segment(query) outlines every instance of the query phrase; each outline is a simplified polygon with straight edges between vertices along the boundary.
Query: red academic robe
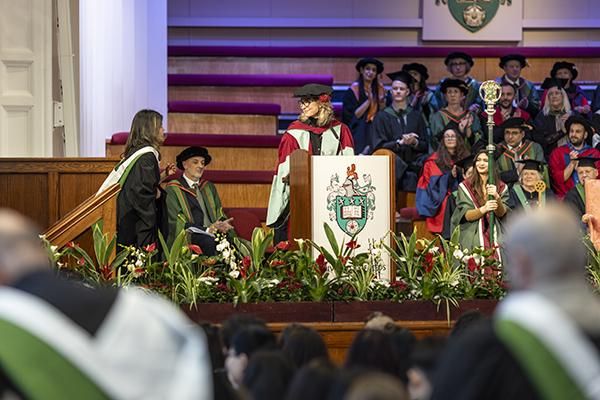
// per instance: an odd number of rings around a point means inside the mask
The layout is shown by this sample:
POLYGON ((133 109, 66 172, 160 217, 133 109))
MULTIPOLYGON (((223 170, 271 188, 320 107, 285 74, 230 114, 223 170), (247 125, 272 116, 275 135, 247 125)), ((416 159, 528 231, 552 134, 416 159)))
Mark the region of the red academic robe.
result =
MULTIPOLYGON (((571 160, 569 152, 574 149, 569 145, 563 145, 553 150, 550 155, 548 164, 550 172, 553 189, 556 195, 559 199, 563 199, 567 192, 574 187, 579 181, 576 170, 575 170, 568 180, 564 181, 564 170, 571 160)), ((600 158, 600 151, 587 146, 577 153, 582 157, 596 157, 600 158)), ((596 168, 600 170, 600 162, 596 162, 596 168)))

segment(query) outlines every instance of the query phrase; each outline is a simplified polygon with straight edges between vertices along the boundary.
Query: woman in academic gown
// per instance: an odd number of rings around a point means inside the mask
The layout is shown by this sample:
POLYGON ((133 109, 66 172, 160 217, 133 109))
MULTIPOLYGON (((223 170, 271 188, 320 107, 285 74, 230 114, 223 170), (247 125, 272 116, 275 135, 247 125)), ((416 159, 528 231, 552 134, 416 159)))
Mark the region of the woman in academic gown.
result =
POLYGON ((515 161, 523 166, 519 175, 519 182, 514 184, 510 191, 510 203, 511 209, 517 210, 523 208, 527 211, 537 207, 544 207, 548 201, 554 200, 554 194, 546 186, 543 175, 545 162, 541 161, 529 159, 515 161), (543 183, 546 189, 540 192, 535 189, 539 182, 543 183))
POLYGON ((422 173, 419 179, 416 192, 416 207, 419 215, 426 218, 427 229, 433 234, 442 234, 445 226, 450 224, 450 221, 445 221, 447 200, 457 188, 462 177, 456 165, 458 161, 466 158, 469 154, 463 139, 456 124, 450 123, 442 132, 439 149, 425 161, 422 173))
POLYGON ((117 197, 117 241, 118 245, 141 247, 154 243, 158 243, 158 234, 159 228, 167 238, 167 224, 163 192, 159 185, 161 177, 175 172, 175 165, 170 163, 162 174, 159 167, 160 154, 159 149, 165 138, 162 123, 162 115, 154 110, 141 110, 134 117, 123 155, 123 159, 114 170, 119 170, 120 166, 127 165, 119 179, 122 188, 117 197))
POLYGON ((504 217, 509 210, 509 191, 507 185, 500 180, 496 169, 488 172, 488 156, 484 149, 475 154, 475 166, 472 176, 461 183, 458 190, 456 208, 452 216, 452 228, 458 226, 460 231, 460 243, 463 248, 471 249, 475 247, 493 248, 491 246, 498 246, 501 240, 503 230, 502 223, 504 217), (494 243, 490 243, 490 216, 492 212, 495 216, 494 223, 494 243), (496 185, 488 184, 488 173, 494 173, 496 185), (490 201, 487 196, 493 197, 490 201))
POLYGON ((369 153, 371 141, 371 126, 374 118, 378 111, 385 107, 385 89, 383 85, 379 80, 379 76, 384 70, 384 66, 382 62, 374 58, 362 58, 357 63, 355 67, 359 74, 357 79, 346 92, 343 99, 343 103, 342 122, 348 125, 353 135, 355 150, 357 154, 364 153, 369 153))

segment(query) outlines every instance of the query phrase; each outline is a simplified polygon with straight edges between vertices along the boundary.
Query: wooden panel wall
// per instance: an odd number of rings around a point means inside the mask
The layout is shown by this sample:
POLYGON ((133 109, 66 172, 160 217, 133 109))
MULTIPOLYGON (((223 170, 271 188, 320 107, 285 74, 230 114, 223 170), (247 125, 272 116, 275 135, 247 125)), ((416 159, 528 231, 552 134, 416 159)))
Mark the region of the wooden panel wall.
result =
POLYGON ((43 229, 55 222, 87 198, 96 192, 100 185, 116 163, 117 159, 93 158, 0 158, 0 207, 6 207, 14 209, 30 217, 43 229))
POLYGON ((182 133, 219 134, 237 134, 260 135, 275 135, 277 132, 277 116, 263 115, 243 115, 221 114, 172 113, 169 113, 168 126, 168 131, 182 133))

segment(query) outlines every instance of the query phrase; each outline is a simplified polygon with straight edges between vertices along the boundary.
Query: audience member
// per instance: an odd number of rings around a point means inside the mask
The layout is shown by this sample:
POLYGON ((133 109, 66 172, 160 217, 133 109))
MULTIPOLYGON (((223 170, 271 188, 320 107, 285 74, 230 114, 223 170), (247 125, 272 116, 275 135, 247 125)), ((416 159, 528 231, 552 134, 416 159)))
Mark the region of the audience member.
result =
POLYGON ((519 209, 523 208, 527 211, 537 207, 544 207, 548 201, 554 200, 554 193, 549 189, 544 181, 544 162, 531 159, 516 161, 521 166, 519 176, 519 181, 512 186, 510 192, 510 201, 511 209, 519 209), (541 181, 545 190, 538 189, 541 181))
POLYGON ((481 311, 477 310, 468 310, 461 314, 459 318, 455 322, 450 333, 450 337, 453 338, 459 337, 472 327, 483 321, 487 320, 487 318, 481 311))
POLYGON ((237 332, 231 341, 231 345, 228 350, 227 356, 225 361, 225 365, 229 379, 234 388, 238 389, 242 383, 249 360, 254 353, 259 350, 267 350, 275 348, 275 337, 269 329, 263 326, 257 325, 248 325, 237 332))
POLYGON ((593 148, 586 143, 586 139, 594 134, 593 129, 588 120, 580 116, 572 116, 566 121, 565 126, 568 133, 568 140, 567 144, 556 148, 551 154, 549 158, 549 167, 551 176, 552 186, 557 197, 561 199, 579 182, 579 178, 576 169, 579 157, 595 157, 600 158, 600 151, 593 148))
MULTIPOLYGON (((504 70, 504 75, 495 80, 502 85, 503 89, 507 85, 513 87, 515 93, 513 97, 517 110, 526 110, 522 112, 535 117, 540 109, 540 99, 537 91, 533 83, 522 77, 522 69, 528 65, 525 56, 518 54, 511 54, 500 57, 499 67, 504 70)), ((523 115, 514 115, 514 117, 520 117, 526 120, 530 119, 523 115)))
POLYGON ((40 244, 39 232, 30 221, 13 211, 0 209, 0 309, 3 344, 0 354, 0 391, 5 398, 46 398, 69 399, 96 398, 147 399, 181 398, 212 399, 211 363, 204 336, 198 327, 193 326, 181 311, 166 300, 134 288, 123 290, 106 287, 93 288, 82 283, 61 278, 51 267, 46 249, 40 244))
POLYGON ((555 79, 550 78, 546 78, 541 87, 547 90, 546 91, 543 98, 546 100, 541 111, 535 118, 533 122, 535 129, 532 136, 533 140, 541 145, 544 151, 546 159, 555 148, 564 145, 567 141, 567 131, 565 127, 565 123, 570 116, 573 115, 570 103, 566 93, 559 82, 555 79))
POLYGON ((451 214, 446 213, 446 205, 451 194, 457 189, 462 176, 456 162, 468 156, 469 152, 457 125, 451 121, 441 132, 442 139, 438 148, 425 162, 418 183, 416 195, 416 207, 420 216, 425 217, 428 231, 435 234, 441 234, 449 231, 450 219, 451 214))
POLYGON ((479 139, 481 131, 480 119, 476 116, 478 115, 464 108, 462 104, 465 96, 468 92, 468 88, 462 80, 456 79, 445 79, 442 83, 440 89, 446 100, 445 106, 431 116, 430 121, 430 129, 431 133, 430 142, 430 146, 433 151, 437 150, 439 145, 438 141, 444 128, 451 122, 457 124, 460 132, 469 148, 479 139))
POLYGON ((231 219, 227 219, 223 211, 218 193, 214 184, 202 178, 205 169, 212 159, 205 147, 188 147, 178 154, 176 158, 178 168, 183 171, 182 176, 166 184, 169 233, 168 243, 172 244, 174 240, 180 233, 179 227, 186 230, 190 233, 191 243, 199 245, 205 255, 211 256, 216 254, 216 244, 213 235, 218 232, 226 233, 232 229, 231 219))
POLYGON ((416 343, 415 347, 411 355, 411 366, 407 373, 409 379, 408 390, 411 400, 428 400, 433 390, 433 380, 439 360, 446 344, 446 338, 436 337, 426 337, 416 343))
POLYGON ((294 368, 288 358, 278 350, 262 350, 256 352, 251 356, 243 377, 243 386, 248 395, 249 400, 280 400, 284 399, 294 375, 294 368))
POLYGON ((482 324, 448 343, 448 348, 440 363, 434 384, 433 399, 460 400, 483 399, 526 399, 531 400, 547 398, 568 399, 599 398, 600 373, 598 352, 600 348, 600 300, 589 285, 586 276, 586 252, 577 220, 569 208, 556 204, 527 213, 519 213, 508 226, 504 241, 505 251, 505 270, 510 280, 511 291, 496 309, 493 323, 482 324))
POLYGON ((449 77, 442 80, 436 90, 435 95, 437 103, 441 108, 447 105, 447 100, 443 88, 444 82, 449 79, 462 81, 465 85, 467 89, 462 106, 472 111, 477 115, 481 109, 482 103, 479 93, 480 83, 468 75, 474 64, 473 58, 469 55, 463 52, 451 52, 445 59, 446 68, 450 75, 449 77))
POLYGON ((592 99, 592 111, 593 113, 597 113, 600 109, 600 85, 598 85, 595 90, 592 99))
POLYGON ((332 87, 318 84, 308 84, 294 91, 294 97, 300 98, 299 105, 301 112, 297 120, 291 123, 287 130, 283 135, 279 145, 279 153, 277 170, 272 183, 266 223, 275 229, 274 243, 288 240, 287 227, 289 215, 289 189, 290 157, 292 152, 298 149, 306 150, 313 155, 354 155, 352 135, 347 125, 335 120, 334 112, 331 102, 332 87))
POLYGON ((411 365, 411 361, 410 359, 416 343, 416 338, 410 330, 406 328, 402 328, 394 324, 395 325, 387 325, 385 332, 389 332, 395 359, 396 357, 397 362, 399 378, 405 386, 408 384, 408 379, 407 372, 411 365))
POLYGON ((266 323, 253 315, 247 314, 235 314, 224 321, 220 332, 221 336, 221 341, 223 345, 223 353, 226 355, 230 349, 233 337, 239 332, 249 326, 257 326, 266 328, 266 323))
POLYGON ((371 133, 371 126, 377 112, 385 108, 386 95, 384 86, 379 80, 379 76, 384 72, 384 65, 381 61, 374 58, 362 58, 357 63, 355 67, 359 74, 357 79, 346 92, 343 99, 343 105, 342 122, 348 125, 352 133, 354 141, 354 149, 356 154, 369 153, 370 146, 372 142, 371 133))
POLYGON ((408 64, 403 64, 402 71, 409 73, 413 79, 411 86, 411 94, 409 97, 409 105, 422 113, 427 121, 434 112, 438 111, 440 107, 437 103, 433 91, 430 90, 427 84, 427 80, 429 79, 428 69, 425 65, 418 63, 412 63, 408 64))
POLYGON ((393 319, 387 315, 386 315, 379 311, 375 311, 368 316, 364 328, 367 329, 374 329, 384 331, 386 331, 389 325, 396 325, 393 319))
POLYGON ((503 134, 504 140, 499 144, 498 149, 500 153, 498 160, 498 168, 501 180, 510 186, 519 181, 519 176, 524 164, 516 163, 521 160, 534 160, 543 162, 544 158, 543 149, 539 144, 526 139, 525 140, 526 132, 533 128, 526 124, 522 118, 510 118, 503 123, 500 128, 503 134))
POLYGON ((289 389, 285 400, 327 400, 329 392, 336 378, 336 368, 331 362, 323 359, 315 359, 298 370, 289 386, 289 389))
POLYGON ((408 104, 408 99, 412 78, 408 73, 400 71, 388 74, 392 82, 392 104, 376 115, 373 125, 373 149, 385 148, 391 150, 396 154, 395 166, 396 186, 398 190, 415 191, 418 175, 428 151, 428 145, 426 127, 426 123, 421 112, 414 109, 408 104))
POLYGON ((351 384, 345 399, 348 400, 409 400, 409 397, 402 383, 390 375, 378 372, 369 372, 359 377, 351 384))
POLYGON ((322 359, 329 360, 329 356, 327 348, 321 336, 315 329, 299 324, 290 324, 284 328, 279 338, 279 346, 284 354, 290 359, 295 368, 300 368, 315 359, 322 359))
POLYGON ((349 349, 348 350, 344 366, 347 368, 354 367, 359 367, 372 369, 387 373, 397 377, 399 376, 397 363, 394 354, 389 333, 378 330, 370 329, 363 329, 357 333, 349 349))
POLYGON ((452 216, 452 230, 458 226, 460 231, 460 243, 463 248, 471 249, 475 247, 483 247, 488 248, 497 247, 502 242, 503 218, 509 209, 508 205, 509 193, 507 185, 500 180, 497 169, 488 172, 488 155, 484 150, 480 150, 475 157, 475 165, 472 177, 464 180, 459 186, 457 193, 456 208, 452 216), (490 243, 490 213, 494 213, 495 217, 494 232, 494 243, 490 243), (494 174, 494 185, 488 184, 488 173, 494 174))
MULTIPOLYGON (((494 142, 497 143, 503 140, 504 134, 501 127, 503 123, 510 119, 517 118, 521 119, 526 123, 530 122, 531 116, 524 110, 515 106, 514 107, 516 91, 515 87, 509 83, 505 82, 501 84, 501 96, 496 107, 496 110, 493 116, 494 124, 494 142)), ((481 118, 482 127, 487 124, 487 113, 483 112, 480 114, 481 118)))
POLYGON ((224 364, 225 360, 219 327, 209 323, 201 323, 200 326, 203 329, 207 339, 209 352, 212 366, 213 388, 214 400, 237 400, 238 396, 228 379, 224 364))

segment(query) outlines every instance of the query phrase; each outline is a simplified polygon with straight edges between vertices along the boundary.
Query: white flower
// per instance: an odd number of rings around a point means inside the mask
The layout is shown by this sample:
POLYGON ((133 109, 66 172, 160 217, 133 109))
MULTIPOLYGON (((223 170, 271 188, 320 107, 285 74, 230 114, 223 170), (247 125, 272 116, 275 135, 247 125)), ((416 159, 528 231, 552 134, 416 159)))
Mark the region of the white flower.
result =
POLYGON ((294 239, 297 244, 298 244, 298 248, 301 249, 302 249, 305 241, 304 239, 294 239))
POLYGON ((127 265, 127 268, 129 272, 133 272, 135 269, 135 265, 132 263, 131 263, 127 265))
POLYGON ((216 249, 218 252, 222 252, 224 249, 228 247, 228 243, 226 242, 219 242, 221 243, 217 244, 216 249))
POLYGON ((434 246, 429 249, 429 251, 430 253, 435 254, 439 253, 439 248, 438 246, 434 246))
POLYGON ((199 256, 196 254, 192 254, 191 259, 191 261, 195 261, 199 256))
POLYGON ((230 251, 228 250, 224 250, 222 253, 222 257, 225 259, 229 259, 231 255, 230 251))
POLYGON ((456 259, 460 260, 464 257, 464 253, 460 249, 456 249, 455 251, 454 249, 453 255, 456 259))
POLYGON ((231 277, 235 279, 237 279, 239 277, 240 273, 238 270, 233 270, 228 273, 230 277, 231 277))
POLYGON ((143 265, 143 261, 139 259, 135 262, 135 266, 139 268, 141 268, 143 265))
POLYGON ((238 266, 236 262, 234 261, 236 260, 231 260, 229 265, 232 270, 237 270, 238 268, 238 266))
POLYGON ((53 253, 57 253, 56 252, 58 248, 59 247, 55 245, 51 245, 50 248, 53 253))
POLYGON ((211 285, 212 285, 218 281, 218 278, 213 277, 209 276, 205 276, 203 277, 199 277, 198 280, 199 282, 210 286, 211 285))
POLYGON ((453 287, 455 287, 459 285, 459 280, 457 279, 453 281, 449 284, 453 287))

